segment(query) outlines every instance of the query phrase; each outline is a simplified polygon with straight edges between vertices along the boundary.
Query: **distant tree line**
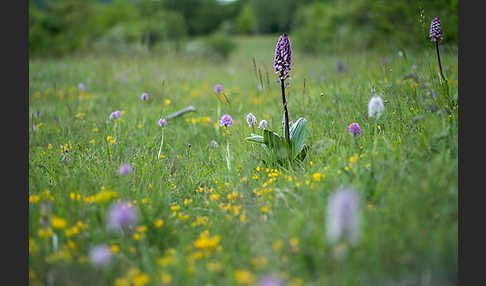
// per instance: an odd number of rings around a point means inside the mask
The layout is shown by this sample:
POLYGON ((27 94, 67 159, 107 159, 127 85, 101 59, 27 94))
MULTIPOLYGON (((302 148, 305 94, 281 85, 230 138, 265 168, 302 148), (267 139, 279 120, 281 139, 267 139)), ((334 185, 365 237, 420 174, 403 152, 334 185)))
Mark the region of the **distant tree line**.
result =
POLYGON ((357 46, 367 47, 387 43, 390 39, 400 44, 413 45, 417 46, 425 42, 431 18, 435 16, 440 16, 444 29, 444 42, 457 42, 458 0, 299 0, 238 0, 230 1, 208 0, 38 0, 31 0, 29 6, 29 50, 31 55, 63 55, 78 51, 108 48, 112 49, 141 48, 150 49, 158 44, 170 43, 179 49, 188 37, 199 36, 239 34, 259 34, 289 32, 306 52, 322 52, 330 46, 348 47, 357 46))

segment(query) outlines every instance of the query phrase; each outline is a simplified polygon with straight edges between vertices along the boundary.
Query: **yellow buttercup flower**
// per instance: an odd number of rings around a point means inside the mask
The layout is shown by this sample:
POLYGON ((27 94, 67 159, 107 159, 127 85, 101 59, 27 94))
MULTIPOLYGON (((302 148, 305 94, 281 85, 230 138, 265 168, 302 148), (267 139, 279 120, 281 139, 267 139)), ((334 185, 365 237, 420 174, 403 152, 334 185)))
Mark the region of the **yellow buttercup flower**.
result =
POLYGON ((235 270, 235 274, 234 272, 236 282, 239 284, 246 284, 250 285, 254 283, 255 281, 255 276, 250 272, 246 270, 235 270))
POLYGON ((58 229, 62 229, 66 227, 66 221, 62 218, 57 217, 53 215, 51 219, 51 226, 54 228, 58 229))
POLYGON ((115 244, 114 243, 111 247, 111 252, 115 254, 119 252, 120 250, 119 246, 115 244))
POLYGON ((172 280, 171 275, 165 272, 162 272, 161 275, 161 279, 164 284, 170 284, 172 280))
POLYGON ((144 273, 139 273, 141 274, 137 274, 133 279, 133 281, 132 281, 135 286, 142 286, 149 282, 150 280, 148 275, 144 273))
POLYGON ((38 195, 33 195, 29 196, 29 203, 34 203, 34 204, 38 203, 39 199, 40 201, 40 196, 38 195))
POLYGON ((48 238, 52 236, 53 232, 51 228, 48 228, 44 229, 42 228, 38 230, 38 236, 41 238, 48 238))

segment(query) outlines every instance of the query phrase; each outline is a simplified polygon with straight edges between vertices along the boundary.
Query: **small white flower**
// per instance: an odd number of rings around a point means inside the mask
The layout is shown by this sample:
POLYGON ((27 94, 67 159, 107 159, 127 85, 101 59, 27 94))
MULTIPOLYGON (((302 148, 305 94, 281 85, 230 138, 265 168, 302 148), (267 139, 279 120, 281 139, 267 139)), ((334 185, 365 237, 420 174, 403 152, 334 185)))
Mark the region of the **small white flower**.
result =
POLYGON ((404 55, 402 51, 400 50, 398 53, 399 56, 402 57, 404 56, 402 55, 404 55))
POLYGON ((251 113, 250 113, 246 116, 246 120, 249 126, 252 127, 256 125, 256 121, 257 121, 255 116, 251 113))
POLYGON ((372 97, 368 104, 368 113, 369 117, 375 117, 375 115, 377 119, 380 117, 384 110, 384 106, 383 101, 381 97, 377 95, 376 95, 372 97))
POLYGON ((268 122, 265 120, 261 120, 259 124, 259 128, 262 129, 266 129, 267 125, 268 127, 268 122))

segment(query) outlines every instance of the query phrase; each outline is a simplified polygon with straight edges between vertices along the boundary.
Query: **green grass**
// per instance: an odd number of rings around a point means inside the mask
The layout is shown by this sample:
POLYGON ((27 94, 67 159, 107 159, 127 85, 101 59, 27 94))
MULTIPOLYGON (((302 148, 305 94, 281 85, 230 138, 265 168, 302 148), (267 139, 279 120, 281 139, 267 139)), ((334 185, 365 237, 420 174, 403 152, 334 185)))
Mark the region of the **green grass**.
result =
POLYGON ((276 36, 237 39, 238 48, 227 61, 218 63, 190 55, 164 54, 129 56, 91 56, 50 60, 36 59, 29 62, 29 264, 31 285, 124 285, 132 274, 142 286, 145 274, 150 280, 144 285, 166 285, 161 275, 170 276, 170 285, 242 285, 274 272, 290 285, 402 285, 407 281, 415 285, 451 285, 457 283, 458 204, 457 47, 445 47, 441 57, 449 89, 440 84, 436 56, 433 45, 420 52, 402 49, 405 55, 401 58, 396 47, 383 54, 372 51, 344 52, 340 55, 307 56, 299 52, 298 43, 294 43, 291 86, 287 89, 290 120, 305 117, 307 121, 306 143, 311 147, 302 168, 270 170, 261 162, 263 148, 244 140, 252 131, 244 119, 249 112, 269 122, 269 128, 281 134, 282 105, 280 87, 272 68, 276 36), (362 238, 358 245, 332 244, 325 237, 327 198, 341 186, 355 189, 362 200, 362 238), (137 241, 131 234, 113 233, 106 230, 106 213, 110 204, 119 199, 132 201, 141 215, 140 224, 148 228, 137 241), (120 248, 107 268, 94 269, 89 262, 89 249, 101 243, 120 248), (157 159, 162 133, 157 123, 160 118, 191 105, 198 111, 169 121, 164 130, 163 159, 157 159), (378 121, 368 118, 367 105, 371 97, 371 86, 384 98, 385 112, 378 121), (205 229, 211 237, 220 237, 214 249, 198 250, 195 243, 205 229), (216 124, 225 112, 235 120, 226 137, 216 124), (87 202, 103 188, 118 195, 105 201, 87 202), (417 65, 417 76, 427 87, 423 88, 402 76, 411 72, 413 63, 417 65), (347 128, 353 122, 359 123, 363 135, 352 139, 347 128), (216 97, 212 88, 220 82, 230 103, 216 97), (122 163, 129 163, 134 172, 121 177, 117 171, 122 163), (53 215, 66 220, 66 227, 55 228, 50 223, 53 215), (76 234, 68 237, 65 231, 74 227, 79 220, 86 225, 76 234), (50 228, 58 239, 58 249, 54 249, 52 236, 42 237, 42 231, 50 228), (262 75, 264 90, 258 92, 259 79, 254 69, 253 58, 262 75), (107 119, 114 110, 125 111, 121 121, 107 119), (176 258, 176 263, 165 265, 158 262, 164 255, 176 258), (341 248, 348 248, 346 256, 339 261, 333 254, 341 248), (226 167, 226 143, 230 148, 231 172, 226 167), (337 61, 343 61, 345 72, 336 72, 337 61), (81 81, 88 87, 84 94, 76 88, 81 81), (60 145, 71 144, 68 154, 61 152, 60 145), (142 92, 149 93, 149 101, 139 100, 142 92), (164 223, 159 229, 153 225, 160 218, 164 223), (220 144, 216 147, 210 147, 211 138, 220 144), (112 144, 106 141, 109 135, 117 141, 112 144), (269 183, 269 174, 275 174, 276 180, 269 183), (385 56, 391 60, 386 65, 381 62, 385 56), (210 199, 212 194, 220 194, 219 199, 210 199), (173 215, 172 204, 180 207, 173 215), (53 200, 45 199, 47 189, 53 200), (435 98, 429 95, 430 88, 435 91, 435 98), (204 223, 194 224, 204 216, 204 223))

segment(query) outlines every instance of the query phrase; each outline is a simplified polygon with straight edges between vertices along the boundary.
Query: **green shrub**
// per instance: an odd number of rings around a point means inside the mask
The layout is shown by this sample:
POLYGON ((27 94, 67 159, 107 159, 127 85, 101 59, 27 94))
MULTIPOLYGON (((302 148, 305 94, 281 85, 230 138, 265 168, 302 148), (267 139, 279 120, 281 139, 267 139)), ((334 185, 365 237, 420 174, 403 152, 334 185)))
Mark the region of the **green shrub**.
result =
POLYGON ((33 5, 29 5, 29 51, 30 55, 41 54, 46 54, 49 46, 49 41, 52 36, 49 33, 47 28, 48 24, 48 17, 46 13, 42 10, 38 8, 33 5))
POLYGON ((59 56, 88 47, 90 39, 90 34, 93 29, 92 21, 95 10, 95 3, 90 0, 83 1, 69 0, 63 1, 49 1, 45 9, 41 10, 33 4, 30 5, 30 15, 29 23, 31 31, 29 33, 29 49, 32 55, 40 55, 59 56))
POLYGON ((140 22, 136 23, 121 23, 114 26, 107 32, 98 40, 94 43, 93 48, 98 52, 110 52, 117 53, 134 52, 143 50, 143 45, 142 41, 143 35, 143 27, 140 22))
POLYGON ((206 51, 205 51, 209 56, 214 58, 223 60, 228 58, 231 52, 235 50, 237 44, 228 36, 220 33, 216 33, 206 38, 204 42, 206 51))
POLYGON ((245 5, 244 5, 235 21, 235 27, 237 32, 241 34, 250 34, 255 32, 256 28, 256 22, 255 15, 250 4, 249 3, 245 5))

